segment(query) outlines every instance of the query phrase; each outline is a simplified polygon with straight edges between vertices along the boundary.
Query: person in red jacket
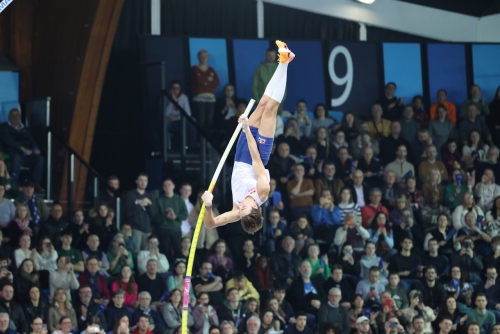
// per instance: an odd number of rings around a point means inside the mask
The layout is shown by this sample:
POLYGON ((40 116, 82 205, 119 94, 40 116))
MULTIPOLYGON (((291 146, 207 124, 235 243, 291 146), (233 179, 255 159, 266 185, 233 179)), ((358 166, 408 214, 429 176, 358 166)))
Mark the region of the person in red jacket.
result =
POLYGON ((150 330, 149 318, 145 315, 141 315, 139 318, 136 329, 131 333, 133 334, 154 334, 150 330))
POLYGON ((92 297, 95 303, 99 304, 103 304, 107 305, 111 297, 107 285, 106 279, 103 275, 99 273, 98 268, 98 260, 95 256, 90 256, 86 259, 85 266, 85 271, 79 275, 78 279, 80 286, 87 285, 91 286, 92 292, 92 297))

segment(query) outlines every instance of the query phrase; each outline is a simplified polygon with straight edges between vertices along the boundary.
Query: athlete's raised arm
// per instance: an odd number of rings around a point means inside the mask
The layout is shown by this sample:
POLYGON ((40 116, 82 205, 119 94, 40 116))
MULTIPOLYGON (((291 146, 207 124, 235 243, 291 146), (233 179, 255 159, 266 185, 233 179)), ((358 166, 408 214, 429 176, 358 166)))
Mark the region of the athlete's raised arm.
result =
POLYGON ((243 131, 245 132, 248 144, 248 148, 252 159, 252 164, 256 178, 257 182, 256 188, 259 195, 260 199, 266 198, 269 193, 270 189, 270 181, 266 170, 263 164, 255 139, 252 134, 249 128, 248 123, 248 117, 243 115, 239 117, 238 122, 243 124, 243 131))
POLYGON ((206 208, 204 219, 205 226, 210 229, 213 228, 225 225, 229 223, 235 222, 240 220, 239 209, 237 205, 233 202, 233 209, 230 211, 220 215, 216 217, 213 216, 212 209, 213 194, 207 191, 200 197, 205 204, 207 209, 206 208))

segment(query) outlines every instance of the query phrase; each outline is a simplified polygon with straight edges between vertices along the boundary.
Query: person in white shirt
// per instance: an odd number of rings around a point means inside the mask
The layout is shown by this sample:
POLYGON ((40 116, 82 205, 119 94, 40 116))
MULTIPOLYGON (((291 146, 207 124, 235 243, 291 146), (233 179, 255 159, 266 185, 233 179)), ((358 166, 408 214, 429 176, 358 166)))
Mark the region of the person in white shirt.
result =
POLYGON ((402 188, 405 188, 406 176, 415 176, 415 170, 413 164, 409 163, 406 159, 408 151, 408 148, 404 145, 399 145, 396 154, 396 159, 385 167, 385 171, 394 171, 396 178, 396 182, 398 182, 402 188))
POLYGON ((56 262, 59 254, 55 250, 53 245, 51 242, 50 238, 46 237, 40 241, 38 251, 35 255, 36 262, 38 263, 38 270, 46 270, 50 272, 57 270, 56 262))
MULTIPOLYGON (((70 258, 67 256, 60 256, 57 260, 57 270, 51 273, 49 278, 50 288, 50 300, 54 295, 54 293, 57 288, 63 288, 65 291, 79 289, 80 285, 78 281, 74 272, 74 268, 70 261, 70 258)), ((68 297, 71 301, 71 294, 68 294, 68 297)))
MULTIPOLYGON (((192 210, 194 206, 193 203, 190 202, 189 197, 191 196, 192 192, 192 186, 188 183, 184 183, 181 187, 180 192, 180 196, 184 201, 187 209, 188 215, 189 217, 189 215, 192 210)), ((186 219, 182 221, 181 228, 182 236, 192 235, 191 234, 191 226, 188 219, 186 219)))
POLYGON ((140 276, 146 272, 146 267, 149 260, 152 259, 156 260, 158 263, 158 273, 166 273, 169 269, 169 263, 165 255, 160 253, 159 248, 159 242, 158 237, 152 234, 148 238, 148 250, 144 250, 139 252, 137 259, 137 265, 140 276))

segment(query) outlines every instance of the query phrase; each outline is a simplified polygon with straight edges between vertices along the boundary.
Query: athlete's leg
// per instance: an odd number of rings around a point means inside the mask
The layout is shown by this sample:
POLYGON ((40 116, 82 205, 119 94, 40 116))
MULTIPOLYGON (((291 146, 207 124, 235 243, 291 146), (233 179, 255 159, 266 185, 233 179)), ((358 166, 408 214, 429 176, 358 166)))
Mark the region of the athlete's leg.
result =
POLYGON ((257 127, 257 129, 260 125, 262 116, 264 112, 265 107, 270 98, 269 96, 265 95, 264 94, 258 103, 257 107, 250 116, 249 119, 248 125, 250 126, 257 127))

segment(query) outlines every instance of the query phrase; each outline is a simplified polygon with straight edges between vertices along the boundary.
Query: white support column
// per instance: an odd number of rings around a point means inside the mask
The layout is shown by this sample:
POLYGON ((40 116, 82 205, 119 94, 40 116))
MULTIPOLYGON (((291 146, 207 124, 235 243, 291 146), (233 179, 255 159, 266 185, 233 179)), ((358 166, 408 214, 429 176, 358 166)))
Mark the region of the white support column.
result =
POLYGON ((264 5, 262 0, 257 0, 257 28, 258 38, 264 38, 264 5))
POLYGON ((360 25, 359 38, 360 41, 367 41, 367 29, 366 24, 359 22, 357 23, 360 25))
POLYGON ((161 0, 151 0, 151 35, 160 35, 161 33, 161 0))

